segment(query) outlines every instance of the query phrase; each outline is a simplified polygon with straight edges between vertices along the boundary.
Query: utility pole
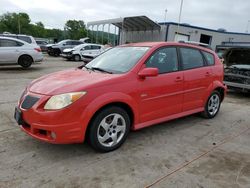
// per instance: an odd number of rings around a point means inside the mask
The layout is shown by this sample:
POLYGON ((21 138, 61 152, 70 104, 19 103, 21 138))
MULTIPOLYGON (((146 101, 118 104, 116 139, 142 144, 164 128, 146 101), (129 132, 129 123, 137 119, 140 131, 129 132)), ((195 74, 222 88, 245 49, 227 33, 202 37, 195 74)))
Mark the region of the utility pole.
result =
POLYGON ((166 8, 165 10, 165 13, 164 20, 166 26, 167 14, 168 10, 166 8))
POLYGON ((183 4, 183 0, 181 0, 180 11, 179 12, 179 16, 177 28, 177 42, 178 40, 179 36, 178 38, 179 34, 179 27, 181 20, 182 10, 183 4))

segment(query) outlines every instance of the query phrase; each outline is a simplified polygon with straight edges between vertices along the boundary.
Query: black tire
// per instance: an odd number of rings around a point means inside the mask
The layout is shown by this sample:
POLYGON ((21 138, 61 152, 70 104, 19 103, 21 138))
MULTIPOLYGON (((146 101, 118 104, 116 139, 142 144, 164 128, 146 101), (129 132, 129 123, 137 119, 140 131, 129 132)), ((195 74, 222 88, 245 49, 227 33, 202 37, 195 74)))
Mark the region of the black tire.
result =
POLYGON ((102 109, 95 117, 94 117, 89 126, 88 137, 88 141, 91 146, 96 150, 100 152, 109 152, 114 150, 118 148, 123 144, 126 139, 130 129, 130 119, 128 113, 123 109, 119 107, 113 106, 102 109), (115 125, 113 131, 111 130, 112 128, 110 127, 114 121, 114 118, 112 121, 112 116, 116 117, 114 116, 117 115, 123 117, 117 121, 117 126, 115 127, 115 125), (101 143, 99 140, 101 132, 103 132, 104 137, 103 135, 103 139, 106 134, 108 135, 107 143, 101 143), (117 132, 113 132, 115 128, 118 128, 118 123, 123 124, 125 121, 125 125, 121 126, 124 127, 123 133, 118 131, 117 132), (114 142, 111 135, 114 135, 112 134, 116 134, 117 142, 116 144, 108 146, 103 145, 108 143, 109 142, 114 142), (100 125, 102 121, 105 121, 105 124, 108 124, 108 128, 109 127, 107 131, 103 128, 100 125), (111 118, 112 123, 106 123, 107 118, 111 118))
POLYGON ((201 113, 202 117, 206 118, 207 119, 211 119, 215 117, 218 113, 220 109, 221 101, 221 96, 219 92, 217 91, 213 91, 209 97, 208 97, 205 107, 204 111, 201 113), (210 98, 218 99, 218 104, 216 112, 213 108, 213 110, 208 107, 212 106, 210 105, 213 104, 211 100, 213 100, 210 98))
POLYGON ((80 55, 74 55, 73 59, 75 60, 73 61, 80 61, 81 59, 80 55))
POLYGON ((18 64, 22 66, 24 68, 28 68, 32 65, 33 61, 32 57, 28 55, 21 55, 23 56, 19 57, 18 62, 18 64))
POLYGON ((55 57, 56 57, 60 56, 61 52, 62 51, 58 48, 54 48, 53 51, 55 57))

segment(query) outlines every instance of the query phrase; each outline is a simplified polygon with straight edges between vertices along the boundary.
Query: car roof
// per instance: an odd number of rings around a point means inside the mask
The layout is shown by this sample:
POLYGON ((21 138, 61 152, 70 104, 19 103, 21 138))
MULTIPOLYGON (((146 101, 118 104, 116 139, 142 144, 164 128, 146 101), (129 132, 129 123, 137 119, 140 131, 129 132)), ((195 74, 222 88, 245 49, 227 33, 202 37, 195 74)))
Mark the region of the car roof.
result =
POLYGON ((5 39, 12 40, 26 44, 30 44, 26 42, 27 41, 19 40, 20 39, 10 37, 0 36, 0 39, 5 39))
POLYGON ((214 51, 205 47, 200 46, 193 44, 177 42, 141 42, 139 43, 132 43, 121 45, 123 47, 148 47, 152 48, 156 47, 155 48, 163 46, 177 46, 186 47, 190 47, 198 49, 205 51, 212 52, 214 53, 214 51))

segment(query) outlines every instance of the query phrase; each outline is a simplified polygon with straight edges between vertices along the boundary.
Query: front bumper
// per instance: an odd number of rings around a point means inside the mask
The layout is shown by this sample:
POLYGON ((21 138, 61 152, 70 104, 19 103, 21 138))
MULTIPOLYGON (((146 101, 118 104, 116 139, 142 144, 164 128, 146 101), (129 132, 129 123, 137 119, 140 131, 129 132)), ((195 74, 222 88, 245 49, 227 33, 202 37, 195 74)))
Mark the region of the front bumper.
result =
POLYGON ((64 58, 69 59, 73 58, 73 54, 67 54, 63 53, 59 55, 64 58))
MULTIPOLYGON (((66 108, 61 110, 55 111, 46 111, 42 108, 46 102, 49 98, 49 96, 43 96, 39 95, 39 101, 33 105, 30 109, 23 109, 21 104, 24 100, 21 99, 20 102, 16 108, 15 113, 15 117, 22 130, 29 135, 37 139, 47 142, 57 144, 61 144, 80 143, 84 141, 84 138, 86 127, 81 119, 83 111, 79 112, 78 113, 79 109, 70 108, 66 108), (16 111, 20 112, 20 116, 18 120, 17 116, 16 111)), ((22 98, 28 95, 33 95, 38 96, 36 94, 29 93, 22 98)))

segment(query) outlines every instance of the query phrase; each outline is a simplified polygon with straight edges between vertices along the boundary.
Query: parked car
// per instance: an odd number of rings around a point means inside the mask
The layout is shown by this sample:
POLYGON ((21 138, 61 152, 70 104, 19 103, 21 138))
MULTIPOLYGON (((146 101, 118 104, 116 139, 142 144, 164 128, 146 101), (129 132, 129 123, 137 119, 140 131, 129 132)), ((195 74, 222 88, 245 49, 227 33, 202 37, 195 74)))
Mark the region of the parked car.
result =
POLYGON ((7 33, 9 34, 0 34, 0 36, 5 37, 15 38, 26 42, 30 44, 37 45, 36 41, 35 40, 32 36, 20 34, 13 34, 7 33))
POLYGON ((83 44, 83 42, 76 40, 72 40, 66 39, 68 40, 63 40, 58 43, 50 45, 47 45, 47 50, 49 55, 54 56, 58 56, 62 53, 64 49, 68 48, 72 48, 78 45, 83 44))
POLYGON ((42 51, 43 52, 47 52, 47 45, 49 44, 48 40, 44 39, 36 39, 36 42, 40 47, 42 51))
POLYGON ((38 45, 30 44, 21 40, 13 38, 7 37, 1 37, 0 35, 0 64, 18 64, 23 67, 27 68, 31 66, 33 62, 38 62, 43 60, 43 56, 40 48, 38 45))
POLYGON ((83 56, 85 55, 95 57, 100 54, 103 50, 103 45, 93 44, 87 43, 85 44, 81 44, 72 48, 64 49, 61 55, 62 57, 67 59, 70 60, 78 61, 83 60, 83 56))
POLYGON ((225 70, 224 82, 230 89, 237 90, 243 92, 250 92, 250 47, 234 47, 229 49, 228 49, 223 56, 224 56, 224 62, 226 67, 225 70))
POLYGON ((15 118, 22 130, 34 138, 51 143, 64 144, 83 142, 86 138, 94 149, 103 152, 111 151, 118 148, 126 139, 130 129, 136 130, 166 121, 196 113, 201 113, 206 118, 214 118, 218 113, 226 92, 226 87, 223 83, 223 67, 217 55, 211 50, 201 47, 182 43, 154 42, 148 43, 129 44, 113 48, 102 54, 86 65, 75 69, 65 70, 45 76, 33 81, 24 91, 15 110, 15 118))

